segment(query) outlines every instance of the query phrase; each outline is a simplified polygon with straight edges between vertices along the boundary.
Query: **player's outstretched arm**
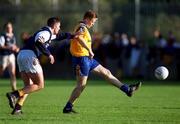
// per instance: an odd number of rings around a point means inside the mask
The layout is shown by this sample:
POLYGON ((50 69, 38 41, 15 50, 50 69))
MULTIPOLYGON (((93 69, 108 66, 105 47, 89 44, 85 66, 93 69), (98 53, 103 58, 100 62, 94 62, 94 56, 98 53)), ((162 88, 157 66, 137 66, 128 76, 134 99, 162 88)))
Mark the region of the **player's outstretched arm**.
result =
POLYGON ((60 41, 66 39, 72 39, 75 35, 72 34, 67 32, 67 33, 62 32, 58 34, 56 38, 56 40, 60 41))

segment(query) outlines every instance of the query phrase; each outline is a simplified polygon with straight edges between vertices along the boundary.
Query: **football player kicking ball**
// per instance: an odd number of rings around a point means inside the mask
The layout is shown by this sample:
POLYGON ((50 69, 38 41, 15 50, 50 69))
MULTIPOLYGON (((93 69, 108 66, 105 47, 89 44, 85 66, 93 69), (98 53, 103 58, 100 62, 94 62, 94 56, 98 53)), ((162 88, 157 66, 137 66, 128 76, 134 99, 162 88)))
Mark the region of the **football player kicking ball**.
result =
POLYGON ((44 86, 44 78, 42 68, 39 62, 38 58, 40 54, 42 54, 46 55, 49 59, 50 63, 53 64, 55 60, 53 56, 50 52, 47 47, 48 47, 52 40, 57 40, 70 39, 74 36, 69 33, 59 33, 60 27, 60 19, 57 17, 50 17, 47 22, 47 26, 43 27, 32 36, 30 37, 25 45, 20 51, 17 57, 17 61, 20 73, 21 73, 21 77, 24 83, 24 88, 10 92, 6 94, 7 98, 8 98, 10 107, 14 109, 13 110, 11 114, 22 114, 22 110, 21 109, 25 99, 28 96, 26 95, 40 90, 45 87, 44 86))
POLYGON ((127 96, 131 97, 136 90, 141 86, 141 83, 137 83, 132 85, 127 85, 120 82, 117 78, 112 75, 110 71, 101 65, 94 59, 93 58, 94 54, 91 47, 92 42, 91 37, 89 33, 88 29, 92 27, 97 20, 97 16, 95 12, 90 10, 84 14, 84 16, 83 20, 79 23, 75 29, 75 32, 81 32, 76 37, 71 40, 70 49, 70 51, 72 55, 73 68, 75 71, 76 72, 77 84, 72 93, 68 101, 63 110, 63 113, 76 113, 73 109, 73 107, 75 100, 79 97, 86 86, 87 81, 89 73, 91 71, 103 77, 109 82, 124 92, 127 96))

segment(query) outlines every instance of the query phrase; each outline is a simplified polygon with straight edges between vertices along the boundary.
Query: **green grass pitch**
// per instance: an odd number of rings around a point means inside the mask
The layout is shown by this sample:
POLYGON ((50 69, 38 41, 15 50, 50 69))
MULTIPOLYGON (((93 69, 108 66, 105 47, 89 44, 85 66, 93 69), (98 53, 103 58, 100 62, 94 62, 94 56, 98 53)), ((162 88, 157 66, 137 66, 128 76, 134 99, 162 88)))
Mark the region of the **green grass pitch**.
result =
MULTIPOLYGON (((62 110, 72 90, 75 85, 75 81, 69 80, 46 80, 45 88, 39 92, 34 93, 30 95, 24 105, 23 110, 24 114, 20 116, 14 116, 10 115, 11 110, 8 105, 8 102, 4 94, 10 90, 9 80, 4 79, 0 79, 0 124, 180 124, 180 85, 174 84, 170 86, 170 82, 161 82, 161 85, 157 82, 149 82, 145 81, 142 86, 140 90, 131 98, 127 97, 126 95, 116 88, 110 85, 104 81, 97 81, 89 80, 87 86, 85 90, 81 96, 77 101, 74 108, 79 114, 63 114, 62 110)), ((22 84, 22 80, 18 80, 18 87, 20 88, 22 84)))

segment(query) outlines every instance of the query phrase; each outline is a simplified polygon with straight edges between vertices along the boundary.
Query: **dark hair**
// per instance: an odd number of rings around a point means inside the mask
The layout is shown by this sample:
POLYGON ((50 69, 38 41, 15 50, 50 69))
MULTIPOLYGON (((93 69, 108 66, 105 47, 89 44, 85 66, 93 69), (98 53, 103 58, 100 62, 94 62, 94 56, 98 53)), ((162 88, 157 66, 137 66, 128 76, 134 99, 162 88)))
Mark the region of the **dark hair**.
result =
POLYGON ((94 11, 90 10, 89 10, 85 12, 83 20, 84 19, 88 19, 86 18, 90 19, 94 18, 98 18, 96 13, 94 11))
POLYGON ((49 27, 53 27, 54 24, 58 22, 60 22, 60 21, 59 17, 52 17, 47 20, 47 24, 49 27))

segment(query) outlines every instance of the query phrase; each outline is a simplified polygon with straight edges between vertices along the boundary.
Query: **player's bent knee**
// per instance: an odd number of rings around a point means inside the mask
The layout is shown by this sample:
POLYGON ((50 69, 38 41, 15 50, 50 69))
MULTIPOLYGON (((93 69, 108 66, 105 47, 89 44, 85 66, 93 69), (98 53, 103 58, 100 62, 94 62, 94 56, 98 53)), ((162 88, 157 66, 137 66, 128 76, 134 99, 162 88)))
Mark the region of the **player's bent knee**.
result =
POLYGON ((39 89, 43 89, 44 87, 44 83, 39 83, 38 86, 39 89))
POLYGON ((40 85, 39 88, 42 89, 44 88, 44 85, 40 85))

